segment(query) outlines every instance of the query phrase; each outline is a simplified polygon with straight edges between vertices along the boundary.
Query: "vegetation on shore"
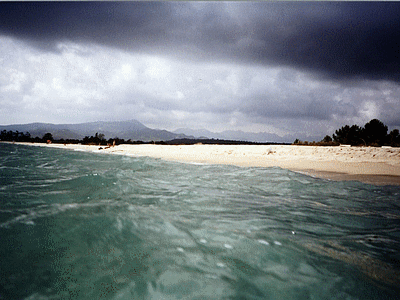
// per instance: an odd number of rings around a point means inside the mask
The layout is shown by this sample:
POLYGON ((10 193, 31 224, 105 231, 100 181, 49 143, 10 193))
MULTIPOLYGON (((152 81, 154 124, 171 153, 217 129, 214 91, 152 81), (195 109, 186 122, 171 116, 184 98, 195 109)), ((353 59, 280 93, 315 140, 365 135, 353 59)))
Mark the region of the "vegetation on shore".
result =
POLYGON ((206 144, 242 145, 263 145, 284 144, 286 143, 264 143, 243 141, 215 139, 188 139, 190 138, 175 139, 167 141, 151 141, 149 142, 126 140, 117 137, 108 139, 105 139, 105 135, 101 133, 97 133, 93 136, 85 136, 82 140, 74 139, 63 139, 55 140, 51 133, 47 133, 41 138, 38 137, 32 138, 28 132, 26 133, 16 132, 3 130, 0 135, 0 141, 23 142, 51 143, 72 144, 79 144, 90 145, 107 146, 123 144, 149 144, 172 145, 183 145, 206 144))
MULTIPOLYGON (((399 130, 395 129, 388 133, 388 127, 376 118, 366 123, 364 127, 346 125, 335 131, 332 136, 326 135, 320 142, 315 142, 301 141, 297 139, 292 143, 295 145, 330 146, 336 146, 342 144, 357 146, 389 146, 400 147, 400 137, 399 130)), ((263 143, 242 141, 213 139, 176 139, 168 141, 147 142, 127 140, 121 139, 117 137, 106 140, 105 135, 101 133, 97 133, 93 136, 85 136, 82 140, 76 139, 65 139, 55 140, 51 133, 46 133, 42 138, 38 137, 31 137, 30 133, 17 132, 3 130, 0 134, 0 141, 27 142, 33 142, 75 144, 79 144, 106 146, 125 144, 152 144, 175 145, 211 144, 250 145, 261 145, 284 144, 286 143, 263 143)))
POLYGON ((28 132, 25 133, 17 131, 16 132, 3 130, 0 134, 0 140, 2 141, 6 141, 25 142, 30 142, 35 141, 35 139, 31 137, 30 133, 28 132))
POLYGON ((400 147, 400 135, 398 129, 394 129, 388 135, 388 127, 384 123, 377 119, 373 119, 365 124, 363 128, 353 124, 352 126, 346 125, 335 131, 332 137, 328 135, 324 137, 324 139, 318 142, 312 141, 314 142, 302 141, 296 139, 293 144, 296 145, 307 145, 330 146, 336 146, 342 144, 357 146, 387 146, 400 147))

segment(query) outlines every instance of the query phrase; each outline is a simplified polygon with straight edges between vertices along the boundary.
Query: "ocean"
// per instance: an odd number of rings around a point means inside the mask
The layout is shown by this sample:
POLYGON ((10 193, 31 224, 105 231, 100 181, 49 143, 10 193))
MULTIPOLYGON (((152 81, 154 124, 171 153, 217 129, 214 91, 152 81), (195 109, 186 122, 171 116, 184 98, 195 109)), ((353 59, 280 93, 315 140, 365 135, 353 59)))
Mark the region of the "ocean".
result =
POLYGON ((169 162, 152 158, 101 154, 51 148, 8 144, 0 144, 0 299, 278 299, 400 299, 400 186, 377 186, 350 181, 337 182, 312 177, 278 168, 263 168, 169 162))

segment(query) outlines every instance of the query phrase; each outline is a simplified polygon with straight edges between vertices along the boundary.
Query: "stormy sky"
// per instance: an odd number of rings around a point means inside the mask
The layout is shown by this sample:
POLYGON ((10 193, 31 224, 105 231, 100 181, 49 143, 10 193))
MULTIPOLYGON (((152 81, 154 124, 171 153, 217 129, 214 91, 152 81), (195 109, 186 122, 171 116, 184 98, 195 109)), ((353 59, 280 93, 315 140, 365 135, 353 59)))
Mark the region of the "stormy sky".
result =
POLYGON ((206 129, 213 131, 234 130, 288 134, 323 136, 346 124, 362 126, 371 119, 378 118, 391 128, 400 128, 400 3, 392 2, 31 2, 0 2, 0 125, 35 122, 76 123, 101 120, 108 121, 136 119, 149 127, 171 130, 179 128, 206 129))

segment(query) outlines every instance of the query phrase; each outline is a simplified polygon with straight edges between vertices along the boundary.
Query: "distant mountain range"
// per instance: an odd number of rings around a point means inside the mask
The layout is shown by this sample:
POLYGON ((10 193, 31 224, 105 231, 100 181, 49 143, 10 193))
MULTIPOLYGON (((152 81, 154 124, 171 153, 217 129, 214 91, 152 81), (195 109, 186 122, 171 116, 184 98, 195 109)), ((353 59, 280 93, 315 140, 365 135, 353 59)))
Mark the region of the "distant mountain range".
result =
POLYGON ((264 143, 266 142, 287 143, 292 143, 295 139, 299 139, 305 141, 320 141, 322 138, 318 136, 298 136, 293 134, 281 136, 273 133, 264 132, 254 133, 252 132, 234 131, 231 130, 219 132, 212 132, 204 129, 196 130, 186 128, 182 128, 174 131, 174 133, 181 134, 198 137, 219 139, 230 140, 235 140, 264 143))
POLYGON ((257 133, 238 131, 232 131, 232 130, 220 132, 217 133, 202 129, 203 130, 197 130, 187 129, 181 128, 174 131, 174 133, 188 135, 197 137, 212 138, 217 139, 232 140, 236 140, 254 142, 262 142, 260 143, 269 142, 288 142, 288 140, 278 135, 271 133, 263 132, 257 133))
MULTIPOLYGON (((54 139, 82 139, 86 136, 93 136, 97 133, 103 133, 106 139, 118 137, 126 140, 150 142, 151 141, 167 141, 175 139, 197 139, 201 138, 246 141, 253 142, 292 142, 297 138, 301 139, 301 137, 289 136, 287 135, 283 137, 272 133, 263 132, 257 133, 238 131, 225 131, 217 133, 206 130, 196 130, 184 128, 178 129, 173 132, 162 130, 149 128, 136 120, 125 121, 105 122, 104 121, 75 124, 64 124, 36 123, 12 125, 0 125, 0 131, 5 130, 10 131, 29 132, 32 137, 42 137, 46 133, 51 133, 54 139)), ((309 141, 321 139, 316 138, 308 137, 309 141)))
POLYGON ((29 132, 32 137, 41 137, 46 133, 51 133, 54 139, 81 139, 87 136, 93 136, 97 133, 101 133, 104 134, 106 139, 118 137, 123 139, 148 142, 149 141, 163 141, 181 138, 194 138, 183 134, 174 133, 164 130, 152 129, 135 120, 131 120, 129 121, 103 122, 104 121, 75 124, 61 124, 39 123, 35 123, 14 125, 0 126, 0 131, 5 130, 10 131, 29 132))

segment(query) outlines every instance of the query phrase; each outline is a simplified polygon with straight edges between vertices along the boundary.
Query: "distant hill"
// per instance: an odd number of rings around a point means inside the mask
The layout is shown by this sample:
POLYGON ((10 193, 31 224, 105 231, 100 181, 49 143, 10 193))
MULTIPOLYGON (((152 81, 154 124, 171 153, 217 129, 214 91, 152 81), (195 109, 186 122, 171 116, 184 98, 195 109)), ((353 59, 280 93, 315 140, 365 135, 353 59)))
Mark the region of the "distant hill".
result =
POLYGON ((189 135, 173 133, 165 130, 152 129, 135 120, 131 120, 129 121, 103 122, 104 121, 75 124, 62 124, 40 123, 21 124, 13 125, 0 126, 0 131, 5 130, 10 131, 29 132, 32 137, 42 137, 45 133, 50 132, 53 136, 54 139, 81 139, 87 136, 93 136, 97 133, 103 133, 106 139, 118 137, 126 140, 130 139, 136 141, 142 141, 146 142, 151 141, 163 141, 184 138, 193 138, 189 135))
POLYGON ((232 140, 241 141, 255 142, 262 143, 292 143, 296 138, 306 141, 318 141, 322 139, 322 137, 316 136, 312 136, 290 135, 280 136, 276 134, 265 132, 261 132, 257 133, 240 131, 233 131, 231 130, 219 132, 213 132, 203 129, 196 130, 185 128, 181 128, 174 131, 174 133, 187 135, 194 136, 195 138, 232 140))
POLYGON ((214 139, 234 141, 240 141, 264 143, 268 142, 279 143, 291 143, 298 137, 300 140, 317 141, 321 140, 321 137, 307 137, 287 135, 282 137, 276 134, 264 132, 257 133, 238 131, 233 131, 213 132, 206 130, 196 130, 184 128, 178 129, 173 132, 162 130, 149 128, 136 120, 123 121, 107 122, 101 121, 76 124, 62 124, 40 123, 21 124, 11 125, 0 125, 0 131, 5 130, 10 131, 29 132, 32 137, 42 137, 46 133, 50 132, 55 140, 66 139, 82 139, 86 136, 93 136, 97 133, 103 133, 106 139, 115 138, 116 137, 127 140, 148 142, 151 141, 166 141, 182 139, 214 139))
POLYGON ((209 138, 229 140, 236 140, 252 142, 258 142, 262 143, 269 142, 288 142, 288 139, 280 136, 276 134, 264 132, 257 133, 238 131, 234 131, 212 132, 204 129, 198 130, 194 130, 185 128, 181 128, 174 131, 174 133, 181 134, 190 135, 199 138, 209 138))

